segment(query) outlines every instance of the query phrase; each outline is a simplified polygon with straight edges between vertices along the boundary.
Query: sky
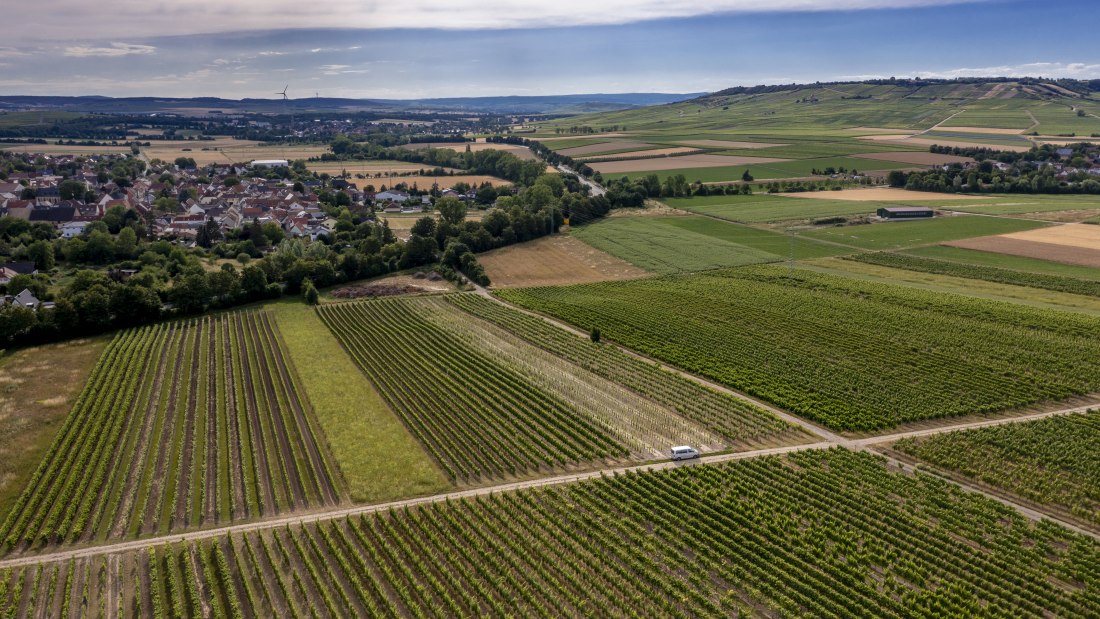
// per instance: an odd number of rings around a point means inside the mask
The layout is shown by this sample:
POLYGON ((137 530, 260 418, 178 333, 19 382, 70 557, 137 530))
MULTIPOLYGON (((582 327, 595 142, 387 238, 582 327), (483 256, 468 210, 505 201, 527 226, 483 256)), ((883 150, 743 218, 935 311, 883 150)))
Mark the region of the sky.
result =
POLYGON ((272 98, 286 86, 288 97, 410 98, 636 92, 702 92, 740 85, 856 80, 877 77, 1043 76, 1100 79, 1100 43, 1094 33, 1100 14, 1098 0, 712 0, 462 0, 132 0, 20 0, 0 9, 6 29, 0 40, 0 95, 71 95, 272 98))

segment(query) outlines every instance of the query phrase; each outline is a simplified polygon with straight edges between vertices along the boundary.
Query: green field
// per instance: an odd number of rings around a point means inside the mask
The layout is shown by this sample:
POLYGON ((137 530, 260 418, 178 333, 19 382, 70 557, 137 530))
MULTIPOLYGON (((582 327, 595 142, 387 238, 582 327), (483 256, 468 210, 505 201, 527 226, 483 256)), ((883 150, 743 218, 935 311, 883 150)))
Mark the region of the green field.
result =
POLYGON ((897 443, 894 448, 939 466, 994 486, 1095 525, 1100 525, 1100 436, 1100 411, 1086 414, 1054 417, 1035 421, 947 433, 921 439, 906 439, 897 443))
MULTIPOLYGON (((682 175, 690 182, 700 181, 705 183, 737 181, 742 180, 742 176, 746 170, 757 180, 764 180, 811 177, 814 169, 821 171, 828 167, 838 168, 843 167, 848 171, 886 170, 915 167, 911 164, 844 157, 826 157, 822 158, 810 158, 781 162, 702 168, 693 168, 622 173, 607 172, 604 176, 610 178, 620 178, 624 176, 633 180, 655 174, 662 181, 669 176, 682 175)), ((748 156, 772 157, 771 151, 762 151, 756 150, 748 156)), ((667 159, 662 158, 653 160, 659 163, 667 159)))
POLYGON ((1079 314, 1039 309, 774 266, 753 266, 701 274, 586 285, 505 290, 497 293, 505 299, 563 319, 582 328, 600 327, 605 337, 839 429, 873 430, 915 420, 1000 411, 1087 393, 1100 389, 1100 377, 1095 370, 1100 354, 1092 339, 1100 335, 1100 319, 1079 314))
POLYGON ((313 309, 295 300, 275 305, 275 317, 289 354, 298 369, 304 390, 310 401, 353 501, 378 502, 442 491, 449 487, 448 482, 425 451, 375 391, 313 309))
POLYGON ((779 196, 765 193, 757 193, 750 195, 701 196, 683 198, 662 198, 663 202, 671 207, 738 222, 753 223, 766 223, 792 221, 801 221, 840 216, 872 216, 882 203, 779 196))
POLYGON ((942 203, 940 205, 952 210, 982 214, 1001 215, 1030 215, 1041 219, 1043 213, 1055 213, 1063 211, 1085 211, 1079 218, 1083 219, 1089 215, 1088 210, 1100 215, 1100 196, 1088 195, 1049 195, 989 194, 989 199, 970 202, 957 201, 953 204, 942 203))
POLYGON ((105 616, 348 616, 497 617, 650 616, 692 617, 799 616, 830 617, 1092 616, 1100 601, 1100 544, 1050 523, 1030 521, 1009 508, 925 474, 901 474, 876 456, 834 448, 709 466, 617 475, 588 481, 232 535, 123 553, 0 571, 6 591, 0 609, 41 608, 50 616, 77 616, 83 606, 102 609, 105 616))
MULTIPOLYGON (((571 234, 586 243, 651 272, 665 274, 780 261, 790 259, 792 239, 783 234, 700 217, 660 217, 638 216, 611 218, 574 229, 571 234)), ((797 259, 835 255, 847 252, 844 248, 823 244, 799 237, 794 240, 793 253, 797 259)))
POLYGON ((941 243, 948 241, 982 236, 1004 234, 1043 227, 1043 223, 1031 221, 1005 218, 973 216, 957 216, 915 221, 893 221, 865 225, 824 228, 804 233, 806 237, 834 242, 869 250, 894 250, 941 243))

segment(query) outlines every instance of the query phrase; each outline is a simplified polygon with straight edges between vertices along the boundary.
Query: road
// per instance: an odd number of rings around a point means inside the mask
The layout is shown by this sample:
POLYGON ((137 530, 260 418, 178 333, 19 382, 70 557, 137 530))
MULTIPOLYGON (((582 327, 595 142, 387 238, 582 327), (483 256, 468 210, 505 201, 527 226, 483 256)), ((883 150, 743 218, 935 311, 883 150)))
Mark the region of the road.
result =
MULTIPOLYGON (((379 504, 327 509, 208 529, 101 545, 56 550, 0 560, 0 569, 115 554, 175 543, 208 539, 229 534, 235 534, 360 515, 401 508, 532 488, 553 486, 635 471, 654 471, 701 464, 711 464, 841 446, 856 451, 871 451, 882 456, 901 470, 913 471, 916 467, 874 449, 904 438, 924 437, 946 432, 995 426, 1083 412, 1097 406, 1079 406, 1012 417, 950 423, 939 426, 860 438, 847 437, 720 384, 682 370, 668 366, 611 342, 605 342, 637 358, 656 363, 662 368, 707 387, 754 404, 803 429, 818 440, 810 443, 732 453, 709 455, 690 462, 662 461, 612 467, 572 474, 513 482, 379 504)), ((942 478, 966 491, 978 493, 1013 509, 1031 520, 1052 520, 1073 531, 1100 541, 1100 535, 1057 516, 1045 513, 938 472, 923 464, 920 469, 942 478)), ((567 324, 510 304, 494 296, 484 287, 476 287, 477 294, 511 308, 539 318, 578 337, 587 339, 587 334, 567 324)))
POLYGON ((565 174, 574 174, 579 178, 580 182, 589 187, 591 196, 601 196, 606 194, 606 189, 593 181, 579 174, 564 164, 556 166, 559 171, 565 174))

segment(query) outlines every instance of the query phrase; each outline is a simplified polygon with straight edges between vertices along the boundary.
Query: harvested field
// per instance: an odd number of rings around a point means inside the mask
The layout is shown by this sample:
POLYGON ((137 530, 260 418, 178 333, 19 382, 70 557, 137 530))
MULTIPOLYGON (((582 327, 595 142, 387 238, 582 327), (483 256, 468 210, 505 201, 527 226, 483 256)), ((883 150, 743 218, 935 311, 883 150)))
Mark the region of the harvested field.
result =
POLYGON ((1032 241, 1100 251, 1100 226, 1087 224, 1069 224, 1003 235, 1005 238, 1028 241, 1032 241))
POLYGON ((591 164, 592 168, 604 174, 610 174, 667 170, 736 166, 743 165, 756 165, 789 161, 789 159, 701 154, 680 157, 626 160, 591 164))
POLYGON ((943 243, 948 246, 1044 260, 1073 265, 1100 268, 1100 251, 1050 243, 1009 238, 1005 236, 987 236, 943 243))
POLYGON ((648 272, 622 260, 592 247, 572 236, 554 235, 526 243, 495 250, 479 256, 479 260, 495 287, 513 287, 559 285, 628 279, 647 276, 648 272))
POLYGON ((974 160, 968 157, 926 152, 885 152, 881 153, 852 154, 851 157, 880 161, 886 161, 922 165, 936 165, 958 163, 968 163, 974 160))
POLYGON ((465 152, 468 146, 471 152, 478 152, 486 150, 498 150, 507 152, 523 160, 533 160, 537 158, 528 147, 510 144, 498 144, 479 141, 480 142, 445 142, 404 144, 401 148, 412 150, 428 148, 443 149, 449 149, 458 152, 465 152))
POLYGON ((883 187, 864 189, 851 189, 835 191, 784 193, 776 194, 785 197, 825 200, 858 201, 897 201, 910 202, 952 200, 975 200, 988 199, 988 196, 972 196, 968 195, 910 191, 903 189, 883 187))
POLYGON ((51 544, 155 535, 341 502, 344 493, 338 472, 331 466, 323 436, 318 434, 310 405, 302 399, 296 372, 290 365, 277 331, 267 313, 239 312, 127 330, 117 335, 107 347, 54 442, 0 530, 6 547, 29 549, 51 544))
POLYGON ((596 155, 589 157, 577 157, 577 161, 584 161, 593 159, 608 158, 620 158, 627 159, 639 156, 652 157, 673 155, 677 155, 683 153, 701 153, 701 149, 688 147, 671 147, 667 148, 658 148, 641 151, 634 151, 622 153, 612 153, 605 155, 596 155))
MULTIPOLYGON (((379 175, 392 175, 415 174, 422 170, 429 171, 435 167, 424 164, 395 161, 361 160, 354 161, 307 162, 307 168, 311 171, 337 176, 345 172, 352 177, 362 174, 367 177, 375 177, 379 175)), ((456 171, 449 168, 442 168, 447 172, 456 171)))
POLYGON ((706 139, 701 140, 685 141, 679 143, 688 145, 708 148, 713 147, 717 148, 736 149, 760 149, 776 147, 789 146, 789 144, 737 141, 706 139))

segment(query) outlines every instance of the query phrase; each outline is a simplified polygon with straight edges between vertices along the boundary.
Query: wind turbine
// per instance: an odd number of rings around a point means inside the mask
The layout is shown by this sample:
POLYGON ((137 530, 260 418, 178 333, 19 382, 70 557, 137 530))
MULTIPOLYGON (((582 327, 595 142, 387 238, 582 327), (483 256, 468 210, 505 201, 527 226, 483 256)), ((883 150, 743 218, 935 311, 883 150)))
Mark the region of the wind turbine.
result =
MULTIPOLYGON (((287 95, 287 91, 289 87, 288 83, 281 92, 273 93, 277 95, 281 95, 284 103, 284 114, 288 108, 288 103, 289 99, 287 95)), ((293 128, 294 120, 293 111, 290 111, 290 133, 293 138, 293 128)))

